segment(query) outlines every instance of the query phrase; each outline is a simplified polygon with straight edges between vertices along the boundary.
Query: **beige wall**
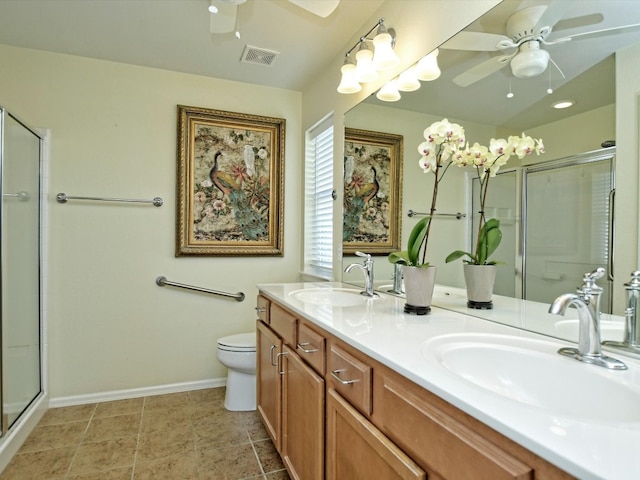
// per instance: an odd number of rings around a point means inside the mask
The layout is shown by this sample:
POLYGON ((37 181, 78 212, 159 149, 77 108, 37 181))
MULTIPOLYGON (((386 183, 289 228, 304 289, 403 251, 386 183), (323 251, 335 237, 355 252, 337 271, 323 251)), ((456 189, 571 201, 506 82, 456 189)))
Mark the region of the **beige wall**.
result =
POLYGON ((51 129, 49 249, 49 352, 50 391, 52 398, 187 382, 224 378, 227 371, 215 360, 216 341, 220 336, 254 330, 256 283, 296 281, 301 247, 299 186, 301 175, 301 93, 58 54, 0 46, 0 103, 32 126, 51 129), (286 118, 284 257, 212 257, 174 258, 175 233, 176 139, 177 104, 286 118), (164 205, 160 208, 146 205, 76 202, 60 205, 54 199, 58 191, 73 195, 137 198, 163 197, 164 205), (233 292, 243 291, 247 297, 244 303, 155 285, 155 278, 161 274, 173 281, 233 292))

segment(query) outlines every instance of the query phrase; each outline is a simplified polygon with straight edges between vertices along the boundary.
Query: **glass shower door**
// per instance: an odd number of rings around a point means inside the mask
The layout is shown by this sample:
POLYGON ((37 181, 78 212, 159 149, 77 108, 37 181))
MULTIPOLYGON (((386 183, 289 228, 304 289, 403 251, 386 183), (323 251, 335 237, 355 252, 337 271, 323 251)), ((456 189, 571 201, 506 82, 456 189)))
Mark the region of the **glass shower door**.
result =
MULTIPOLYGON (((603 267, 607 269, 610 253, 610 194, 613 188, 613 153, 599 153, 576 161, 525 171, 525 218, 524 253, 525 270, 523 290, 525 299, 549 303, 562 293, 574 292, 580 284, 584 273, 603 267)), ((601 301, 601 310, 607 313, 611 312, 611 281, 604 278, 597 283, 604 289, 601 301)))
POLYGON ((0 247, 1 253, 1 286, 0 293, 2 321, 2 429, 5 433, 41 391, 40 292, 40 201, 40 170, 41 138, 4 110, 0 109, 1 116, 2 149, 0 153, 2 182, 2 203, 0 211, 1 225, 0 247))

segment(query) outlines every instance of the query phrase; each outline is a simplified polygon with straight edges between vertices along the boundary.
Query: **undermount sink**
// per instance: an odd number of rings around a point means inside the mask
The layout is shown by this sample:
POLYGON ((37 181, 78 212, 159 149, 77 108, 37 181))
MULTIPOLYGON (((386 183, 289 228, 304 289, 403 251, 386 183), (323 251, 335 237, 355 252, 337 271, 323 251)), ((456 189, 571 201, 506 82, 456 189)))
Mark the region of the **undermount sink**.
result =
POLYGON ((437 337, 424 343, 422 347, 422 356, 433 365, 473 385, 515 402, 546 410, 552 414, 588 420, 610 422, 640 422, 640 387, 637 375, 629 371, 610 371, 600 367, 583 363, 557 354, 559 344, 535 339, 505 335, 487 334, 454 334, 437 337))
POLYGON ((362 305, 368 297, 362 295, 360 290, 344 288, 311 288, 296 290, 288 294, 301 302, 317 305, 322 305, 342 307, 351 306, 362 305))

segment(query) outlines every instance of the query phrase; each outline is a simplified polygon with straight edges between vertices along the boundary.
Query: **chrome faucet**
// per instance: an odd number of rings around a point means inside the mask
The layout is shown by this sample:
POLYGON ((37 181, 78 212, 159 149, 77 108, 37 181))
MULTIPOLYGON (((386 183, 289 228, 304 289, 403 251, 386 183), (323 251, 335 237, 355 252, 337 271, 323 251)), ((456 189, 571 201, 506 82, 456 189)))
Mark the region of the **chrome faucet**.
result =
POLYGON ((378 297, 379 295, 373 291, 374 278, 373 261, 372 256, 356 250, 355 255, 357 256, 365 258, 363 264, 359 264, 355 263, 348 265, 345 270, 345 273, 348 273, 355 268, 359 268, 363 271, 365 278, 365 290, 361 292, 361 294, 370 297, 378 297))
POLYGON ((607 341, 603 342, 603 346, 613 347, 638 354, 640 351, 640 316, 638 316, 638 309, 640 306, 640 271, 634 271, 630 282, 624 284, 626 293, 627 306, 625 310, 625 328, 623 342, 613 341, 607 341))
POLYGON ((616 359, 603 355, 601 351, 600 336, 600 296, 603 290, 596 284, 596 280, 602 277, 606 271, 601 267, 590 273, 585 273, 583 277, 583 285, 578 289, 576 294, 569 293, 561 295, 554 300, 549 309, 549 314, 564 315, 567 308, 574 304, 578 310, 579 332, 578 348, 565 347, 558 350, 559 354, 571 357, 583 362, 605 367, 611 369, 622 370, 627 368, 624 363, 616 359))
POLYGON ((405 293, 402 285, 403 275, 402 264, 398 263, 395 263, 394 266, 393 281, 393 285, 392 289, 388 290, 388 292, 400 295, 405 293))

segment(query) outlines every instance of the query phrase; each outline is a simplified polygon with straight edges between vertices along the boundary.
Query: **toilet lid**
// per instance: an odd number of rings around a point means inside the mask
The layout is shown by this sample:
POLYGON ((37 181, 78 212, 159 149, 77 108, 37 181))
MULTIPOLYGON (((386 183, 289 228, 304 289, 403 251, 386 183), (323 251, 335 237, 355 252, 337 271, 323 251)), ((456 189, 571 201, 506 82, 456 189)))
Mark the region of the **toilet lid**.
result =
POLYGON ((218 346, 224 349, 238 351, 256 351, 256 334, 254 331, 249 333, 245 333, 232 335, 220 338, 218 341, 218 346))

